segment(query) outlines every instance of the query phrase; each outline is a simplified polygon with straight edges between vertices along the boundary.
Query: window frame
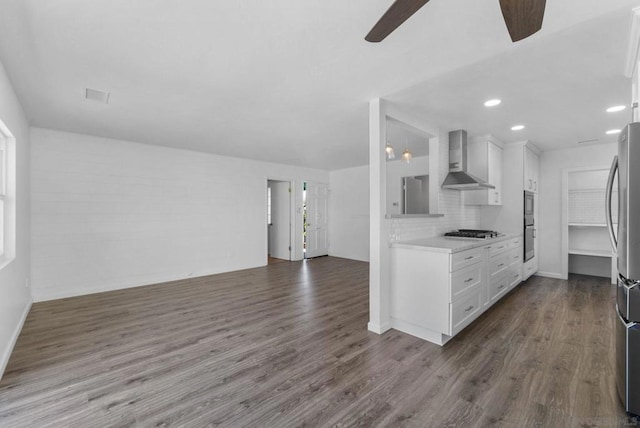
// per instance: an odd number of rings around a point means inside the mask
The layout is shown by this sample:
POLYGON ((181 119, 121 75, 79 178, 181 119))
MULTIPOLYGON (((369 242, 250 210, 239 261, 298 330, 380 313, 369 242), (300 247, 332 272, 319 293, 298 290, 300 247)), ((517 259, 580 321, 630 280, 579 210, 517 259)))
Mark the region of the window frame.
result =
POLYGON ((5 256, 6 238, 9 232, 6 212, 8 207, 7 196, 7 169, 8 164, 7 157, 7 139, 0 133, 0 263, 5 256))
POLYGON ((16 174, 17 168, 16 141, 13 135, 0 119, 0 147, 2 167, 0 173, 0 270, 4 269, 11 261, 15 259, 16 247, 16 174))

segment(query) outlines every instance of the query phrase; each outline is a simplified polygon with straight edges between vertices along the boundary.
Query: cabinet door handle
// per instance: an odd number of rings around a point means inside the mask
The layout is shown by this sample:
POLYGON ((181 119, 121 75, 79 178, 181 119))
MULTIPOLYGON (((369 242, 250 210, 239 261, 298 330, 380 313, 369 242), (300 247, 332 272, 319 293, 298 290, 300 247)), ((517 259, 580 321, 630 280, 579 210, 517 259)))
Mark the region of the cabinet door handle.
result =
POLYGON ((466 280, 465 279, 464 283, 468 283, 474 280, 472 279, 474 278, 470 278, 466 280))
POLYGON ((469 260, 474 258, 474 256, 469 256, 465 258, 465 260, 469 260))
POLYGON ((534 183, 534 190, 537 190, 537 181, 532 182, 534 183))
POLYGON ((504 263, 502 263, 497 266, 500 267, 504 266, 504 263))
POLYGON ((513 278, 518 278, 519 276, 519 274, 517 274, 513 276, 515 277, 513 278))
POLYGON ((501 284, 498 288, 498 290, 500 290, 504 288, 505 287, 504 283, 502 286, 501 284))
POLYGON ((468 312, 472 310, 474 308, 473 304, 471 307, 470 305, 467 309, 466 308, 464 312, 468 312))
POLYGON ((531 189, 532 187, 532 179, 527 180, 529 181, 529 185, 528 188, 531 189))

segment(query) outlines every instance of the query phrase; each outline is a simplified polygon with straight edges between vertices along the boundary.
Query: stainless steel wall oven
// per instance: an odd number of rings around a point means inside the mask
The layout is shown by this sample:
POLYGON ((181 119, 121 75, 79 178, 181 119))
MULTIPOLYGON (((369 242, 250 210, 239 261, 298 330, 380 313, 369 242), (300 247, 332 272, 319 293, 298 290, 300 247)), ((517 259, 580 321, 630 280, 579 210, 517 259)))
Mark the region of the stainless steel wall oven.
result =
POLYGON ((534 242, 535 235, 534 216, 534 193, 529 191, 524 191, 524 260, 525 262, 532 259, 535 255, 534 242))

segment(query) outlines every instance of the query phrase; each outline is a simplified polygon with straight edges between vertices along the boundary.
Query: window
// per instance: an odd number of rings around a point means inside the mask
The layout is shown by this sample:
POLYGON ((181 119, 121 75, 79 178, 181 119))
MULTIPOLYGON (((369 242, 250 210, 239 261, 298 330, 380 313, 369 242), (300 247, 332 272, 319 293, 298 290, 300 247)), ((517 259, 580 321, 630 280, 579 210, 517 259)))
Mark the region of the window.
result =
POLYGON ((16 215, 15 193, 16 173, 16 157, 15 138, 0 120, 0 269, 5 266, 15 257, 16 215))
POLYGON ((6 184, 7 178, 7 166, 6 139, 2 138, 0 141, 0 258, 5 254, 5 235, 7 234, 5 218, 5 211, 7 204, 6 184))

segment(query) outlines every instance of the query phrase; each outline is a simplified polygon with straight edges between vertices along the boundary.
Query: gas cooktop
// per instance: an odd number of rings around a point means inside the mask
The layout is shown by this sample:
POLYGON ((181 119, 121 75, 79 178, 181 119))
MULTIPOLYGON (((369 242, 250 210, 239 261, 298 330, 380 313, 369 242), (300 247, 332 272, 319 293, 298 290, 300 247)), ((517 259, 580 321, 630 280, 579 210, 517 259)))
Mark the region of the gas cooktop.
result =
POLYGON ((498 237, 499 233, 495 231, 487 230, 462 229, 461 229, 446 233, 445 232, 445 237, 463 238, 482 239, 488 239, 498 237))

